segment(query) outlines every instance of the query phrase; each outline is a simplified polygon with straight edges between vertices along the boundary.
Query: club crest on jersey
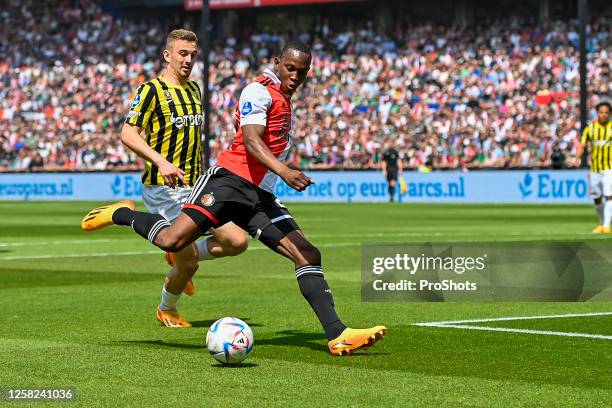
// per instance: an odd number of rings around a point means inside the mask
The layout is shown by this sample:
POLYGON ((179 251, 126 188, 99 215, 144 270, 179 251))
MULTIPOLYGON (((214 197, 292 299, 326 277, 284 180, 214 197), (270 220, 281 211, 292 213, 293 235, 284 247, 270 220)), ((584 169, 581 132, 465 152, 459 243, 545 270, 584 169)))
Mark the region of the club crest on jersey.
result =
POLYGON ((207 207, 212 206, 215 202, 215 200, 214 193, 210 193, 203 195, 201 199, 202 205, 206 206, 207 207))
POLYGON ((172 100, 172 96, 169 90, 164 90, 163 92, 165 99, 166 97, 166 102, 171 102, 172 100))
POLYGON ((132 109, 136 107, 140 102, 141 98, 140 94, 137 94, 133 100, 131 107, 132 109))
POLYGON ((241 114, 243 116, 245 116, 252 112, 252 106, 251 102, 246 102, 242 105, 241 114))

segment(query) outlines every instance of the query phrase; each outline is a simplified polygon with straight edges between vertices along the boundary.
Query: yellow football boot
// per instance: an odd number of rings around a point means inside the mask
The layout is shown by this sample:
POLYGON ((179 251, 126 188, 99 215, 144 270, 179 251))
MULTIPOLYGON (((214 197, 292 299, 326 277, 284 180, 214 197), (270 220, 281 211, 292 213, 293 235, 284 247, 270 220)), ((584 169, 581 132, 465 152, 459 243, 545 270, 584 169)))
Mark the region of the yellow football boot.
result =
POLYGON ((357 329, 347 328, 335 339, 328 342, 328 347, 331 354, 340 356, 345 355, 349 355, 359 349, 372 346, 375 342, 381 340, 387 332, 387 328, 384 326, 376 326, 368 329, 357 329))
POLYGON ((135 205, 133 201, 125 200, 115 203, 95 208, 88 213, 83 219, 81 223, 82 229, 86 231, 92 231, 103 228, 110 225, 113 225, 112 216, 115 211, 120 208, 129 208, 134 211, 135 205))
POLYGON ((182 317, 176 310, 170 311, 165 311, 161 310, 158 305, 156 312, 156 317, 161 323, 163 325, 167 327, 178 328, 188 328, 192 327, 191 323, 182 318, 182 317))
POLYGON ((597 225, 592 231, 592 233, 597 234, 602 234, 605 227, 602 225, 597 225))

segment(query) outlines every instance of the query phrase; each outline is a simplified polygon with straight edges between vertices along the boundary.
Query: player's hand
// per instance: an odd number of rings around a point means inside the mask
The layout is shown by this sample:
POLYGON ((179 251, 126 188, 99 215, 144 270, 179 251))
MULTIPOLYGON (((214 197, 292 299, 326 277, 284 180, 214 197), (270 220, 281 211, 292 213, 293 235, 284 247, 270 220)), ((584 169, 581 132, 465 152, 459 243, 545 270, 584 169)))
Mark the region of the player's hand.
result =
POLYGON ((164 184, 172 188, 176 187, 179 180, 183 183, 185 182, 184 177, 185 172, 166 160, 165 162, 158 166, 159 172, 162 177, 164 181, 164 184))
POLYGON ((312 179, 305 175, 302 171, 286 168, 287 169, 278 175, 292 188, 298 191, 303 191, 310 185, 316 183, 312 179))

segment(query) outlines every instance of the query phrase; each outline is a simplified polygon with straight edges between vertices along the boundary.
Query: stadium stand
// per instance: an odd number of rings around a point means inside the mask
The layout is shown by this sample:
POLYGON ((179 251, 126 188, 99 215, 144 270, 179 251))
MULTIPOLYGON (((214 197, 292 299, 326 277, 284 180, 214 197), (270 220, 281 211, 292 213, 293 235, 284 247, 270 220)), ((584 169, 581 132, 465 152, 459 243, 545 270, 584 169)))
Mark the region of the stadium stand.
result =
MULTIPOLYGON (((318 22, 299 38, 312 44, 316 57, 306 85, 294 100, 295 116, 293 158, 296 164, 308 169, 355 168, 378 168, 383 141, 394 140, 407 168, 493 168, 550 167, 553 150, 567 157, 573 156, 580 133, 579 113, 578 36, 575 21, 546 21, 534 24, 518 17, 494 22, 485 21, 470 27, 399 23, 391 29, 379 30, 370 22, 357 29, 318 22)), ((141 21, 110 16, 93 0, 65 2, 66 7, 55 7, 46 2, 8 0, 0 15, 0 53, 0 171, 139 169, 143 163, 121 145, 118 132, 130 103, 131 92, 142 82, 159 74, 162 66, 161 51, 169 23, 158 20, 141 21)), ((234 132, 234 112, 239 92, 290 36, 254 30, 242 38, 217 38, 212 54, 210 78, 213 89, 211 103, 212 157, 231 143, 234 132)), ((589 107, 610 93, 609 61, 612 53, 612 30, 608 17, 599 16, 590 20, 588 46, 589 107)), ((202 64, 197 64, 192 75, 201 81, 202 64)))

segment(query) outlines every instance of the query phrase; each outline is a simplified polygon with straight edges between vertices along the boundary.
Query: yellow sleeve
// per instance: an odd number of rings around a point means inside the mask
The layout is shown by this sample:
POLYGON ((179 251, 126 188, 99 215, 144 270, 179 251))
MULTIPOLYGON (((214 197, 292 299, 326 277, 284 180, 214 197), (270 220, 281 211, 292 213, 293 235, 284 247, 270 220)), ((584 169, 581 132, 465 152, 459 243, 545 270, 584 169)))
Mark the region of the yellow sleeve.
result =
POLYGON ((586 145, 590 137, 591 131, 590 131, 592 127, 593 126, 589 125, 584 130, 582 135, 581 142, 582 145, 586 145))
POLYGON ((126 123, 140 127, 145 127, 147 126, 156 104, 156 93, 155 88, 148 83, 144 83, 139 87, 133 99, 128 113, 125 122, 126 123))

